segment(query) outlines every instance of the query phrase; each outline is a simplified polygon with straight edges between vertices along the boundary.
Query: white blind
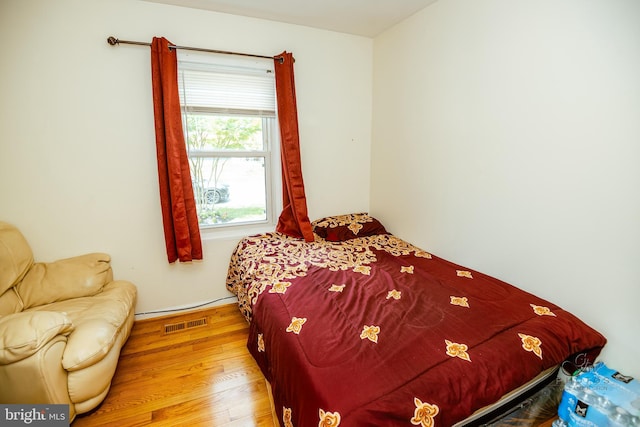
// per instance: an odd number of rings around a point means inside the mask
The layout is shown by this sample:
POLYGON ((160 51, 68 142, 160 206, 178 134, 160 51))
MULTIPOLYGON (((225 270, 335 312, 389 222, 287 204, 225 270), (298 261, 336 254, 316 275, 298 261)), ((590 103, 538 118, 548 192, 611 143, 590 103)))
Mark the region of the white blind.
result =
POLYGON ((243 113, 271 116, 275 116, 275 85, 273 72, 264 68, 260 69, 179 61, 178 68, 179 92, 181 105, 189 111, 202 112, 243 113))

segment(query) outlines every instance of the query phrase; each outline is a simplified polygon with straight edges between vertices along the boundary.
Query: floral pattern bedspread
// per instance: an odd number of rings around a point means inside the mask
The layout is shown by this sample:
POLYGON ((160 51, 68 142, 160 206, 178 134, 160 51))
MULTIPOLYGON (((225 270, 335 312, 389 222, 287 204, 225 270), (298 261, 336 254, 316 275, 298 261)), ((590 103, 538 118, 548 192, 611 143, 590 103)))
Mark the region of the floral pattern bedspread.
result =
POLYGON ((327 241, 320 237, 309 243, 274 232, 241 239, 232 256, 226 286, 238 296, 240 309, 250 323, 248 348, 272 386, 277 415, 283 427, 450 426, 530 380, 545 369, 559 364, 572 355, 583 353, 593 360, 607 341, 603 336, 570 313, 551 303, 499 280, 442 259, 390 234, 379 234, 337 242, 327 241))

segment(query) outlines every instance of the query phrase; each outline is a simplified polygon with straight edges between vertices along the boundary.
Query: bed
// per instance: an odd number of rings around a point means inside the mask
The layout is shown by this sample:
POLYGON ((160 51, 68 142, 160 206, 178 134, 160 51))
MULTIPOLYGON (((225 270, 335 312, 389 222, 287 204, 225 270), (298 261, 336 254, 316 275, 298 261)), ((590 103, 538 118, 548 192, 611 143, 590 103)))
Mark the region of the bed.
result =
POLYGON ((445 426, 461 425, 515 390, 526 389, 530 383, 564 363, 593 361, 607 341, 602 335, 561 307, 492 277, 437 257, 387 232, 384 226, 371 215, 364 213, 327 217, 313 222, 315 242, 307 242, 275 232, 244 237, 232 253, 226 287, 238 296, 238 307, 249 323, 248 347, 272 388, 275 410, 282 427, 445 426))

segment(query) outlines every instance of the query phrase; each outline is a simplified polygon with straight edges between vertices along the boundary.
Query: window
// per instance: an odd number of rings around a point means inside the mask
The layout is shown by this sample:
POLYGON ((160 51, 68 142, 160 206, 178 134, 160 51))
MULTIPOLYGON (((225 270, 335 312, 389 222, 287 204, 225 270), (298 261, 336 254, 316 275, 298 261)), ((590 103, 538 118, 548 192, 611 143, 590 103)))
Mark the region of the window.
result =
POLYGON ((279 148, 276 129, 275 83, 272 63, 266 60, 222 57, 218 55, 203 55, 178 52, 178 79, 185 137, 190 164, 194 194, 201 228, 220 228, 242 225, 275 225, 276 200, 280 200, 279 180, 273 177, 280 177, 279 148))

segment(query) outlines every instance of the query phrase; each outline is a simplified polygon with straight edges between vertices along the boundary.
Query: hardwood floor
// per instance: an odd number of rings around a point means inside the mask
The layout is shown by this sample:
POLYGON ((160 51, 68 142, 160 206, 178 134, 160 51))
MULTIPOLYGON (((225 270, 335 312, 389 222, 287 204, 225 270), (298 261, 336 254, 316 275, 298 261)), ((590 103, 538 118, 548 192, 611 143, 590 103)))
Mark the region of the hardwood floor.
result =
POLYGON ((208 426, 277 427, 272 415, 271 402, 267 383, 255 362, 246 348, 248 325, 234 304, 179 315, 143 320, 135 322, 130 338, 122 350, 119 364, 108 395, 102 404, 91 413, 77 416, 72 427, 93 426, 144 426, 148 425, 167 426, 187 425, 192 426, 208 426), (197 324, 200 318, 206 318, 208 324, 165 334, 165 325, 192 321, 197 324))

